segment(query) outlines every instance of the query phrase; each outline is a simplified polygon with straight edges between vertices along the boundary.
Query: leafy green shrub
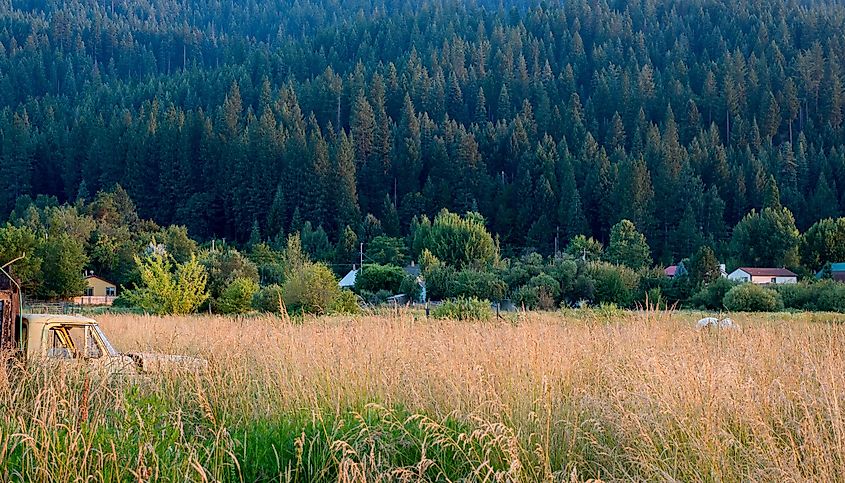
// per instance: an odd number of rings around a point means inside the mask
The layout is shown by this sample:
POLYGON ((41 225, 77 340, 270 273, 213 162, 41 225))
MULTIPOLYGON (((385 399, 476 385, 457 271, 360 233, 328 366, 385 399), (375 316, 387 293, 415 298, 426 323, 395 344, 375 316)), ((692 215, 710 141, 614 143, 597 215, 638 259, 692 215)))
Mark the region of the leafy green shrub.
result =
POLYGON ((224 290, 220 297, 214 301, 213 308, 218 312, 224 314, 242 314, 250 311, 254 295, 258 292, 259 288, 258 284, 253 280, 246 278, 235 278, 224 290))
POLYGON ((425 272, 426 288, 429 299, 434 300, 438 300, 447 298, 451 296, 450 288, 453 284, 457 273, 454 268, 440 264, 436 264, 427 268, 425 272))
POLYGON ((451 267, 441 265, 429 268, 425 273, 427 296, 434 300, 461 297, 494 300, 501 300, 507 292, 507 284, 495 273, 491 271, 469 268, 458 271, 451 267))
POLYGON ((365 266, 358 272, 355 283, 355 288, 358 292, 363 291, 375 292, 385 290, 393 294, 399 293, 402 282, 406 275, 405 271, 401 267, 389 265, 370 264, 365 266))
POLYGON ((845 312, 845 284, 830 280, 824 280, 814 283, 783 284, 777 287, 777 291, 781 295, 785 307, 791 309, 815 311, 845 312))
POLYGON ((234 248, 226 247, 220 249, 204 251, 199 257, 198 262, 204 266, 208 276, 208 289, 212 300, 218 299, 226 288, 237 278, 244 278, 259 282, 258 270, 255 264, 234 248))
POLYGON ((485 220, 479 213, 469 212, 463 217, 443 209, 431 223, 426 216, 415 226, 413 247, 424 247, 440 260, 449 265, 459 268, 470 266, 488 266, 495 263, 499 256, 499 248, 496 242, 485 226, 485 220))
POLYGON ((499 268, 498 272, 499 276, 504 282, 508 286, 513 288, 522 286, 527 284, 531 277, 539 272, 539 267, 532 267, 525 264, 520 261, 511 261, 505 266, 499 268))
POLYGON ((124 292, 122 296, 129 305, 139 308, 147 312, 162 315, 181 315, 195 312, 205 301, 209 296, 206 290, 207 274, 204 268, 193 255, 186 263, 174 263, 172 256, 153 253, 143 259, 136 257, 135 261, 139 269, 142 285, 124 292))
POLYGON ((252 307, 256 310, 269 313, 280 313, 280 301, 283 301, 282 291, 282 287, 276 284, 272 284, 264 287, 254 294, 252 301, 252 307))
POLYGON ((726 293, 723 301, 725 308, 732 311, 749 312, 772 312, 784 309, 783 301, 779 293, 774 290, 751 283, 744 283, 733 288, 726 293))
POLYGON ((813 285, 816 293, 816 298, 817 310, 840 312, 845 312, 845 284, 828 280, 813 285))
POLYGON ((556 279, 546 273, 542 273, 531 278, 527 286, 538 288, 537 289, 542 293, 546 294, 554 299, 558 299, 560 296, 560 285, 556 279))
POLYGON ((304 262, 298 269, 287 274, 285 283, 282 288, 284 301, 289 311, 294 312, 322 314, 330 313, 338 298, 343 296, 337 280, 329 268, 321 263, 304 262))
POLYGON ((609 244, 605 256, 607 260, 615 264, 627 266, 635 270, 650 265, 652 261, 649 247, 643 234, 639 233, 633 223, 629 220, 623 219, 611 228, 609 244))
POLYGON ((400 288, 400 292, 407 295, 411 301, 419 301, 421 297, 422 293, 422 288, 416 277, 411 275, 407 275, 402 281, 400 288))
POLYGON ((665 309, 667 306, 665 298, 662 291, 660 287, 655 287, 650 289, 646 292, 642 301, 644 307, 655 307, 659 309, 665 309))
POLYGON ((726 278, 719 278, 705 286, 692 296, 688 304, 693 307, 717 310, 725 308, 723 303, 725 295, 738 284, 726 278))
POLYGON ((593 309, 594 313, 598 316, 605 319, 613 319, 621 317, 624 315, 624 311, 618 306, 614 303, 602 303, 593 309))
POLYGON ((540 296, 538 287, 532 287, 527 285, 523 285, 512 292, 512 302, 518 307, 528 309, 535 309, 539 307, 540 300, 540 296))
POLYGON ((593 300, 597 303, 613 303, 623 307, 628 307, 634 302, 635 292, 639 283, 637 274, 628 267, 601 262, 590 262, 587 267, 587 274, 592 280, 594 288, 593 300))
POLYGON ((816 295, 812 286, 804 283, 799 283, 795 284, 785 284, 775 287, 782 299, 785 308, 804 310, 816 310, 816 295))
POLYGON ((557 281, 560 289, 560 296, 572 291, 577 277, 578 265, 575 260, 566 258, 555 258, 550 262, 548 266, 544 268, 543 272, 552 277, 557 281))
POLYGON ((407 261, 407 249, 403 239, 384 236, 377 236, 367 243, 366 257, 370 260, 383 265, 390 265, 403 266, 407 261))
POLYGON ((566 249, 566 253, 576 259, 593 260, 598 260, 603 256, 604 248, 602 244, 591 237, 589 238, 583 235, 576 235, 569 243, 566 249))
POLYGON ((284 268, 283 253, 272 249, 267 243, 259 243, 253 246, 248 256, 251 261, 255 264, 261 283, 267 285, 273 284, 280 285, 284 282, 284 268))
POLYGON ((358 301, 358 296, 353 292, 349 290, 341 290, 339 295, 333 300, 330 306, 330 312, 337 314, 356 314, 360 313, 360 307, 358 301))
POLYGON ((676 295, 673 285, 673 280, 666 277, 662 269, 658 268, 641 269, 638 273, 639 279, 637 300, 644 303, 647 295, 650 303, 654 303, 653 295, 660 293, 661 301, 668 303, 673 303, 679 299, 676 295))
POLYGON ((586 274, 581 274, 576 278, 571 291, 567 295, 571 301, 576 302, 584 300, 593 300, 595 296, 595 285, 593 280, 586 274))
POLYGON ((492 300, 501 300, 507 291, 507 287, 504 281, 500 280, 493 272, 471 269, 465 269, 456 273, 452 280, 452 284, 448 288, 447 297, 456 297, 473 298, 492 300))
POLYGON ((469 298, 459 297, 459 298, 447 300, 431 311, 431 316, 438 319, 467 320, 489 320, 494 315, 489 301, 475 298, 469 298))

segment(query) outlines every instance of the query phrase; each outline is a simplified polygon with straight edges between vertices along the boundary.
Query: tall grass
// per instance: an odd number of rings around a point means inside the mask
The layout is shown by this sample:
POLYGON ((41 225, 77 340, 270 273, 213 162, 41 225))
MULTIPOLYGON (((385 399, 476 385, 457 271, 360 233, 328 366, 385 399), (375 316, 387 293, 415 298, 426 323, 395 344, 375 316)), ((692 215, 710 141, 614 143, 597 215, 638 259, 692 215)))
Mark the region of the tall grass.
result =
POLYGON ((210 370, 202 375, 173 374, 132 381, 115 380, 75 367, 34 367, 12 372, 0 384, 0 481, 130 480, 139 481, 491 481, 676 480, 688 481, 747 480, 840 480, 845 478, 845 327, 823 315, 745 315, 735 317, 743 331, 695 332, 692 327, 696 315, 648 310, 611 315, 579 311, 563 314, 524 314, 509 320, 470 322, 423 320, 413 313, 355 318, 332 317, 293 322, 271 318, 102 316, 98 319, 120 351, 145 350, 202 355, 210 360, 210 370))

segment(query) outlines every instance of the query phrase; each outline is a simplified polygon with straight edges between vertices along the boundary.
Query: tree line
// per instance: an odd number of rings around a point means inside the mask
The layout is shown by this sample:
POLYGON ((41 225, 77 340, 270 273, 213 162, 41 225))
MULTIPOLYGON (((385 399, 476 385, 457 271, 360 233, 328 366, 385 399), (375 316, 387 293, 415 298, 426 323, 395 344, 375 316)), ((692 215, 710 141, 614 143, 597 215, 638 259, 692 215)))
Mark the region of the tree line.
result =
POLYGON ((753 210, 760 214, 773 190, 802 232, 821 219, 842 217, 844 204, 843 67, 845 7, 835 2, 621 1, 507 2, 443 0, 332 3, 284 0, 259 3, 155 0, 150 2, 24 0, 0 4, 0 219, 17 216, 22 195, 54 197, 58 203, 90 202, 94 194, 121 185, 137 206, 137 214, 162 226, 181 225, 196 239, 224 238, 235 243, 282 240, 302 230, 324 231, 331 245, 378 230, 393 238, 409 236, 415 218, 433 218, 441 209, 482 214, 506 255, 517 256, 534 251, 548 256, 578 234, 608 243, 613 225, 628 218, 645 237, 657 262, 671 264, 708 244, 722 260, 734 254, 732 229, 753 210))
POLYGON ((579 233, 561 245, 557 253, 547 256, 534 250, 516 256, 505 253, 497 236, 489 230, 489 222, 479 212, 454 213, 444 209, 431 219, 426 214, 412 219, 407 236, 391 236, 380 223, 367 223, 360 236, 348 226, 334 243, 324 229, 305 221, 301 229, 269 242, 262 239, 257 223, 246 243, 236 245, 220 239, 194 241, 185 226, 163 226, 141 217, 127 191, 119 186, 68 205, 48 196, 20 197, 8 223, 0 227, 0 263, 26 256, 12 265, 28 299, 66 299, 81 295, 86 285, 82 274, 93 273, 119 286, 118 304, 155 313, 189 313, 200 309, 220 313, 244 313, 254 310, 328 313, 356 311, 360 303, 381 304, 393 295, 405 294, 410 300, 474 299, 492 301, 510 300, 529 309, 550 309, 562 306, 607 304, 628 307, 650 303, 719 309, 725 307, 724 300, 733 300, 735 310, 819 309, 845 311, 845 285, 827 281, 812 283, 817 278, 830 279, 830 262, 845 260, 845 217, 820 220, 801 233, 790 210, 782 205, 777 189, 771 181, 763 210, 750 212, 733 228, 726 258, 720 258, 712 246, 705 244, 684 255, 673 279, 666 276, 643 232, 631 220, 623 219, 611 227, 607 244, 579 233), (795 269, 807 283, 775 292, 743 289, 726 298, 733 285, 722 277, 722 262, 731 270, 738 266, 786 266, 795 269), (352 291, 341 290, 337 281, 359 263, 352 291))

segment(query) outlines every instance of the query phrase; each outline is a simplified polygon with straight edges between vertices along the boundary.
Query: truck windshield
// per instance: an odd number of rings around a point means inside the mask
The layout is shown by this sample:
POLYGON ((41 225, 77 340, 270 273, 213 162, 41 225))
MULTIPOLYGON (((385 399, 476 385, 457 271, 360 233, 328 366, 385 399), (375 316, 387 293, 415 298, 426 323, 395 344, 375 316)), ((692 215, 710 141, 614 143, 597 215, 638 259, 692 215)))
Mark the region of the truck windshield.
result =
POLYGON ((98 325, 90 326, 98 335, 100 340, 109 356, 114 357, 118 356, 119 354, 115 349, 102 331, 98 325))

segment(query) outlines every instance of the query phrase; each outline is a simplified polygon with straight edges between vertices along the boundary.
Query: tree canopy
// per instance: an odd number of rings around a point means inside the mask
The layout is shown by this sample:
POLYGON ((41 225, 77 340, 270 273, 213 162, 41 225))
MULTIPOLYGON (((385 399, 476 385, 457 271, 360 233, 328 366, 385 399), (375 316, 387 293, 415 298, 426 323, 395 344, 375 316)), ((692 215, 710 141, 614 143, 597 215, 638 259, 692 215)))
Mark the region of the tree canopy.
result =
POLYGON ((707 244, 724 253, 730 231, 751 210, 788 208, 801 231, 821 219, 843 216, 845 176, 844 48, 845 6, 836 2, 667 0, 663 2, 508 1, 316 2, 312 0, 233 2, 152 0, 144 3, 19 0, 0 8, 0 220, 47 218, 55 233, 72 227, 69 236, 94 245, 89 262, 119 283, 137 280, 131 250, 122 250, 149 218, 160 226, 183 225, 194 240, 224 238, 237 244, 281 241, 311 223, 301 242, 311 256, 327 257, 325 239, 334 246, 349 227, 364 244, 381 235, 397 238, 409 235, 415 218, 434 218, 444 208, 454 213, 479 212, 505 252, 533 249, 547 255, 577 234, 608 244, 611 227, 625 217, 644 234, 655 259, 668 264, 707 244), (34 208, 18 200, 45 196, 34 208), (64 202, 79 209, 55 210, 64 202))

